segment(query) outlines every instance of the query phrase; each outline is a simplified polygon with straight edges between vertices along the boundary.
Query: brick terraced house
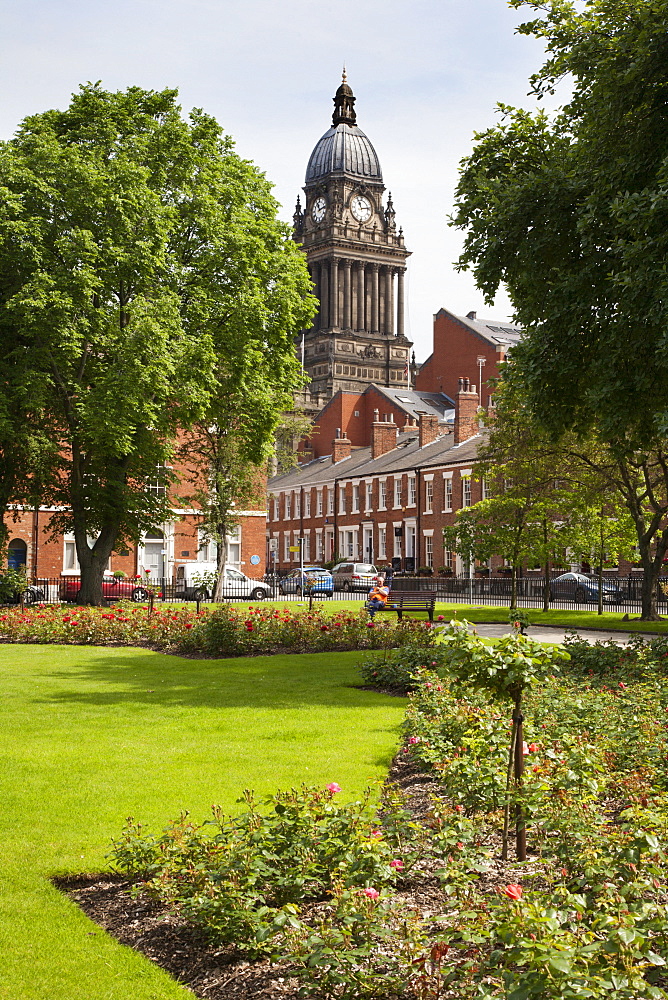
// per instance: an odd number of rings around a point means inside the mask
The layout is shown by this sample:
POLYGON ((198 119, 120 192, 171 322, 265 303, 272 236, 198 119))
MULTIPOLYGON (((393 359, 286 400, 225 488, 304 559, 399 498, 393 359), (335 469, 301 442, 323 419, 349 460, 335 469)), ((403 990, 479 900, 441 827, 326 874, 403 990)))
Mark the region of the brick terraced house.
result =
POLYGON ((320 564, 335 557, 393 565, 395 569, 412 570, 425 565, 437 569, 445 564, 461 572, 461 561, 443 549, 442 527, 453 522, 458 510, 481 500, 481 484, 473 479, 472 472, 481 438, 478 415, 479 397, 474 384, 463 378, 455 397, 454 420, 440 419, 436 412, 417 411, 416 416, 406 414, 404 425, 399 427, 392 411, 384 415, 376 408, 370 422, 370 445, 355 448, 341 430, 332 442, 330 453, 270 480, 267 530, 268 564, 283 571, 299 562, 299 553, 291 551, 303 537, 304 561, 320 564))

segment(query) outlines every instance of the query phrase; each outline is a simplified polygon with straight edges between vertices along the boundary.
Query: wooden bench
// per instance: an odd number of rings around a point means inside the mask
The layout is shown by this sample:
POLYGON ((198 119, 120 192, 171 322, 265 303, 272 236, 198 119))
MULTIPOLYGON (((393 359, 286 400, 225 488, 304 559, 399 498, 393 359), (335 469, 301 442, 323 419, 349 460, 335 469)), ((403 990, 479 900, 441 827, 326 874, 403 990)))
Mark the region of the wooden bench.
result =
POLYGON ((402 620, 404 612, 426 611, 430 622, 433 622, 434 610, 436 599, 435 595, 431 595, 418 592, 409 592, 391 591, 387 602, 382 608, 378 608, 377 613, 384 612, 396 612, 398 616, 398 620, 402 620))

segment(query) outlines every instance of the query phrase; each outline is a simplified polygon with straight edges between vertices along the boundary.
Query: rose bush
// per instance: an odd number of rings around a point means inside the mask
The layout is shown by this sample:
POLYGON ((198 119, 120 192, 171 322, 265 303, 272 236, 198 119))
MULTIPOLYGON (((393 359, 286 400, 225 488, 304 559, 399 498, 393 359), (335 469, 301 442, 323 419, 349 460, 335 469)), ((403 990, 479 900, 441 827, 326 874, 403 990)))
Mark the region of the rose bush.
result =
POLYGON ((310 612, 265 604, 248 608, 223 605, 212 611, 206 609, 198 613, 192 605, 160 605, 151 612, 149 607, 121 601, 110 609, 84 607, 38 606, 22 609, 9 609, 0 615, 0 640, 33 643, 146 645, 158 650, 219 657, 269 653, 281 651, 308 652, 354 649, 374 649, 413 643, 430 644, 435 640, 429 623, 412 620, 371 622, 364 611, 354 612, 344 611, 331 615, 319 608, 310 612))

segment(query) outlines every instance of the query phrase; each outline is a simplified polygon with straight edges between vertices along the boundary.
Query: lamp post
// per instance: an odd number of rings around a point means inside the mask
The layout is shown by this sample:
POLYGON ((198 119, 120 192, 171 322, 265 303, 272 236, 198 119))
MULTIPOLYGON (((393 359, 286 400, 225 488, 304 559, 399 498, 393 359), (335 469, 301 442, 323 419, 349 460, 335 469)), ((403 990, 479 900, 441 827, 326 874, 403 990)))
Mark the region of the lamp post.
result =
POLYGON ((483 378, 482 374, 482 370, 486 363, 486 358, 483 356, 477 356, 477 363, 479 371, 479 377, 478 381, 480 397, 480 405, 483 406, 482 385, 483 378))

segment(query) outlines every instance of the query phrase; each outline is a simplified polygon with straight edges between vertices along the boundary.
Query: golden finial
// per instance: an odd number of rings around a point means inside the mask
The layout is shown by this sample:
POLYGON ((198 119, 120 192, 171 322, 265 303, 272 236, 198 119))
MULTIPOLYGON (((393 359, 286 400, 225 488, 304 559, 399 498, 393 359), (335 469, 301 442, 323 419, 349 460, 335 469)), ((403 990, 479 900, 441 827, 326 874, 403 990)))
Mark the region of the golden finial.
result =
POLYGON ((347 81, 346 68, 344 63, 343 67, 342 76, 342 83, 346 83, 347 81))

